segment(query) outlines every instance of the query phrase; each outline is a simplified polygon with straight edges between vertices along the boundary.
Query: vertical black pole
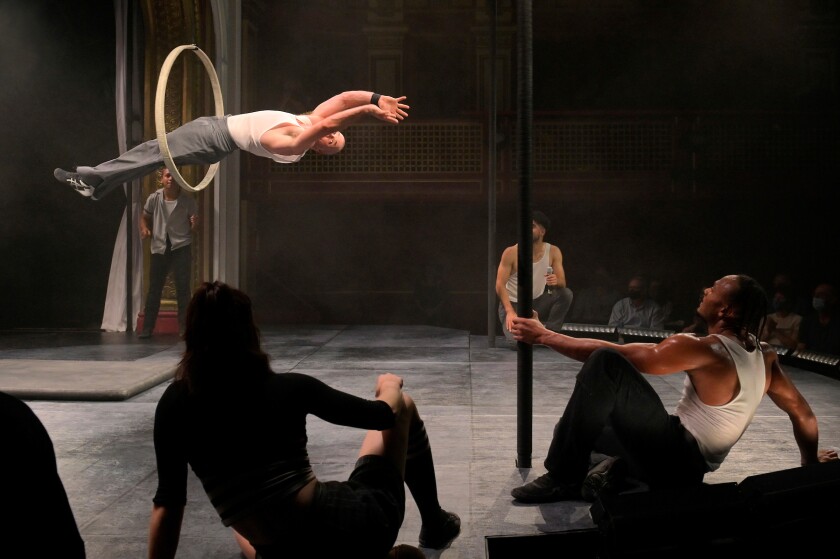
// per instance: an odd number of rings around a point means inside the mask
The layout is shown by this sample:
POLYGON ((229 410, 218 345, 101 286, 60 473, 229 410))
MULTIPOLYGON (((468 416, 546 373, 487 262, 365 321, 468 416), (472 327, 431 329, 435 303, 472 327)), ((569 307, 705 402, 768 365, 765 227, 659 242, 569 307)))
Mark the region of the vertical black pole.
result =
MULTIPOLYGON (((135 226, 133 222, 133 191, 131 183, 126 183, 124 187, 126 195, 126 249, 125 282, 126 334, 130 336, 133 332, 133 277, 134 273, 133 266, 134 262, 133 255, 133 231, 135 226)), ((122 92, 127 98, 123 100, 123 105, 127 110, 131 105, 135 85, 133 60, 135 49, 135 42, 136 30, 134 24, 134 11, 131 7, 123 6, 128 9, 126 14, 127 24, 125 28, 127 36, 123 50, 125 60, 123 65, 129 65, 129 59, 132 63, 124 73, 128 82, 122 92)), ((127 129, 126 138, 128 143, 130 137, 131 123, 128 119, 129 111, 125 110, 122 115, 127 129)))
MULTIPOLYGON (((128 13, 128 29, 129 37, 126 57, 131 61, 126 72, 128 83, 125 89, 127 97, 125 117, 126 121, 126 149, 141 144, 143 101, 143 69, 144 65, 143 54, 144 50, 142 20, 139 3, 131 2, 128 13)), ((140 192, 141 179, 136 179, 130 183, 126 183, 127 213, 126 225, 127 233, 126 250, 127 254, 126 273, 126 331, 131 334, 134 330, 134 320, 137 309, 133 307, 135 265, 134 248, 135 241, 140 243, 138 225, 133 222, 135 204, 142 203, 142 199, 135 201, 134 196, 135 191, 140 192)))
POLYGON ((496 334, 498 321, 497 302, 497 296, 495 290, 496 268, 495 264, 497 258, 495 245, 496 231, 496 152, 497 146, 496 127, 497 82, 496 69, 497 65, 496 56, 496 29, 497 25, 496 12, 496 0, 488 0, 488 6, 490 13, 490 47, 489 56, 490 60, 489 75, 490 82, 488 103, 487 107, 488 117, 487 129, 488 151, 488 272, 487 326, 488 347, 495 347, 496 334))
MULTIPOLYGON (((125 105, 126 133, 126 149, 138 145, 140 140, 143 86, 142 87, 143 50, 141 22, 142 18, 137 3, 130 3, 128 11, 128 36, 126 51, 126 57, 130 62, 126 74, 128 82, 125 92, 127 97, 125 105)), ((126 217, 126 332, 130 334, 134 331, 134 316, 136 311, 133 307, 134 281, 134 242, 138 240, 137 225, 133 222, 135 203, 134 196, 135 186, 140 184, 139 179, 125 184, 127 202, 126 217)))
MULTIPOLYGON (((517 5, 517 109, 519 192, 518 293, 518 316, 532 317, 532 292, 533 276, 531 197, 532 168, 531 135, 532 113, 532 8, 530 0, 521 0, 517 5)), ((519 341, 518 346, 517 408, 517 467, 531 468, 532 434, 533 347, 519 341)))

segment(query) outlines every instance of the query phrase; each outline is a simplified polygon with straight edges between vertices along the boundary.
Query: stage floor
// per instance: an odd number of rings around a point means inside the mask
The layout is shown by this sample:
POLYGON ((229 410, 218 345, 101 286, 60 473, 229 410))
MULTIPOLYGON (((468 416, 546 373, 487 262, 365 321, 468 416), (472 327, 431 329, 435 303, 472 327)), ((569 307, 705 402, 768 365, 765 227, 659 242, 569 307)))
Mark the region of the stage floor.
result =
MULTIPOLYGON (((508 349, 502 337, 492 349, 486 336, 475 336, 463 331, 423 326, 289 326, 263 329, 264 345, 277 372, 294 371, 310 374, 340 389, 366 397, 371 396, 377 374, 388 371, 401 375, 425 419, 433 448, 442 506, 461 515, 464 529, 449 549, 439 552, 425 550, 427 557, 486 559, 486 536, 551 534, 595 527, 589 515, 590 504, 582 501, 536 506, 514 505, 510 489, 545 472, 542 463, 555 424, 569 397, 580 364, 541 346, 533 349, 532 468, 517 468, 517 353, 508 349)), ((42 420, 53 439, 61 475, 90 559, 109 559, 146 556, 149 514, 157 480, 152 438, 154 409, 178 361, 183 344, 175 337, 159 337, 145 342, 120 333, 78 332, 0 333, 0 389, 22 397, 42 420)), ((707 483, 738 482, 749 476, 799 466, 799 456, 787 418, 766 398, 753 424, 718 471, 706 476, 707 483)), ((178 554, 179 558, 238 559, 240 554, 231 532, 221 524, 196 478, 190 473, 189 497, 178 554)), ((354 462, 363 433, 357 430, 330 425, 312 416, 308 421, 312 464, 320 479, 346 479, 354 462)), ((808 371, 787 369, 820 418, 821 446, 840 447, 840 381, 808 371)), ((670 410, 676 404, 684 374, 649 379, 670 410)), ((421 521, 409 493, 406 517, 398 542, 416 545, 421 521)))

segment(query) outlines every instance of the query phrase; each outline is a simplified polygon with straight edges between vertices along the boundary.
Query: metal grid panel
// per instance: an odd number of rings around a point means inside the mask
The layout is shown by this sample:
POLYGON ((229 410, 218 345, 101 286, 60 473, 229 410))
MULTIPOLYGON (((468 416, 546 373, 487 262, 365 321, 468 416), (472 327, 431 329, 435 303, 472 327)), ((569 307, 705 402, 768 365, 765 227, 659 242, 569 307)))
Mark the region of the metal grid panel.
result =
POLYGON ((482 125, 473 123, 444 123, 440 124, 401 124, 397 126, 372 125, 356 126, 346 132, 347 145, 341 154, 333 156, 322 156, 312 153, 308 154, 296 164, 271 163, 271 173, 278 173, 469 173, 473 174, 482 172, 483 143, 482 125))
POLYGON ((821 122, 780 119, 774 122, 760 121, 731 118, 704 122, 697 130, 702 143, 699 149, 699 166, 708 170, 733 171, 762 171, 795 169, 808 162, 829 162, 836 159, 837 139, 836 124, 829 120, 821 122))
POLYGON ((673 161, 673 125, 665 120, 645 122, 544 122, 534 124, 533 158, 534 172, 613 171, 657 171, 670 169, 673 161))

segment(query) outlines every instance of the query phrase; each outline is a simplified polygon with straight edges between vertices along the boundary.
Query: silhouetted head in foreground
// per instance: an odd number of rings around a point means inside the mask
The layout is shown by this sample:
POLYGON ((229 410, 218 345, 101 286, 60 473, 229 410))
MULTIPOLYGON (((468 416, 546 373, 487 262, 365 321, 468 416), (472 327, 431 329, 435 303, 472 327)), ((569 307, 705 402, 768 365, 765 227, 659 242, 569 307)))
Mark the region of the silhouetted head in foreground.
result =
POLYGON ((211 387, 222 388, 246 384, 271 373, 268 355, 262 351, 259 330, 254 320, 251 301, 247 294, 222 282, 203 282, 195 291, 187 309, 184 339, 186 347, 175 378, 186 380, 192 391, 211 387))

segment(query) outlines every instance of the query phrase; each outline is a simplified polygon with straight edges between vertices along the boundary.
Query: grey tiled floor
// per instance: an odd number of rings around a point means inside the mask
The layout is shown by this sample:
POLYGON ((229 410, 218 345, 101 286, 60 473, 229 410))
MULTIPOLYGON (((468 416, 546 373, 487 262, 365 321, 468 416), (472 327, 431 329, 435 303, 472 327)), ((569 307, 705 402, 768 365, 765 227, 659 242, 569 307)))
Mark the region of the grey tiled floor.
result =
MULTIPOLYGON (((532 469, 516 467, 517 444, 516 411, 517 355, 499 339, 498 348, 489 348, 486 336, 470 336, 467 332, 429 327, 358 326, 263 328, 264 344, 277 371, 293 370, 311 374, 342 390, 370 397, 377 374, 389 370, 401 375, 425 419, 433 447, 442 505, 462 516, 463 532, 450 548, 441 552, 427 551, 427 557, 485 559, 486 536, 538 534, 593 527, 587 502, 570 502, 538 506, 517 506, 511 502, 510 489, 545 472, 542 463, 554 424, 565 405, 580 365, 543 347, 534 348, 532 469)), ((113 402, 26 400, 51 433, 61 475, 91 559, 145 557, 151 499, 157 482, 151 430, 156 403, 169 381, 165 381, 126 400, 113 402)), ((799 459, 788 419, 768 401, 763 402, 755 421, 720 470, 705 477, 708 483, 739 481, 751 475, 798 466, 799 459)), ((222 526, 195 477, 191 478, 178 558, 233 559, 240 557, 231 532, 222 526)), ((362 438, 361 431, 327 424, 314 417, 309 420, 310 454, 317 476, 326 479, 344 478, 349 474, 362 438)), ((787 370, 819 416, 823 446, 840 446, 840 382, 809 371, 787 370)), ((40 359, 73 355, 82 369, 86 359, 114 365, 113 375, 120 375, 120 362, 148 355, 131 340, 121 353, 118 345, 107 348, 82 349, 66 338, 61 344, 27 353, 10 341, 0 342, 0 359, 40 359)), ((672 408, 678 398, 683 375, 650 379, 666 405, 672 408)), ((398 542, 416 544, 420 521, 410 494, 406 517, 398 542)), ((151 346, 176 365, 178 352, 177 339, 151 346)))

